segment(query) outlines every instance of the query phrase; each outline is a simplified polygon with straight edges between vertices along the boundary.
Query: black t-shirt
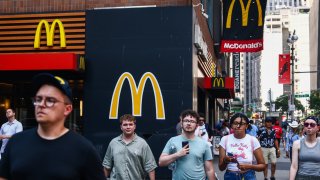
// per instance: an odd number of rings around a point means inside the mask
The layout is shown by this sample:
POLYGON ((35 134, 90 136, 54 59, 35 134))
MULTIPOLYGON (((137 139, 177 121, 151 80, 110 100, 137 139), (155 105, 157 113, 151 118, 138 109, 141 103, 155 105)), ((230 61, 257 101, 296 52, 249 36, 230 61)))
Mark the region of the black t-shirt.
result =
POLYGON ((0 163, 0 177, 17 180, 95 180, 105 180, 101 160, 93 145, 83 137, 71 131, 56 139, 52 140, 47 140, 40 137, 35 129, 31 129, 17 134, 12 137, 8 143, 0 163))

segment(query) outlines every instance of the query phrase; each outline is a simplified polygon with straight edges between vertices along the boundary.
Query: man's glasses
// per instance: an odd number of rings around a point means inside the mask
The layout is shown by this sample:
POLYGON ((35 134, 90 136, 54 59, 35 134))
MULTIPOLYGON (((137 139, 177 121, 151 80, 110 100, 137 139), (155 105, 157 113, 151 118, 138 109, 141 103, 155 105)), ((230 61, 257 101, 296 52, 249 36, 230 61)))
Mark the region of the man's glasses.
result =
POLYGON ((49 108, 53 107, 55 103, 61 103, 68 104, 68 103, 61 101, 58 100, 52 97, 45 97, 37 96, 33 98, 33 105, 36 106, 41 106, 43 101, 44 101, 43 105, 48 108, 49 108))
POLYGON ((317 124, 313 123, 304 123, 304 127, 309 127, 309 124, 312 128, 316 127, 317 124))
POLYGON ((185 123, 189 123, 193 124, 197 123, 197 121, 186 119, 182 121, 185 123))
POLYGON ((242 126, 247 125, 247 123, 245 123, 239 122, 241 123, 237 122, 233 122, 232 125, 235 126, 239 127, 242 126))

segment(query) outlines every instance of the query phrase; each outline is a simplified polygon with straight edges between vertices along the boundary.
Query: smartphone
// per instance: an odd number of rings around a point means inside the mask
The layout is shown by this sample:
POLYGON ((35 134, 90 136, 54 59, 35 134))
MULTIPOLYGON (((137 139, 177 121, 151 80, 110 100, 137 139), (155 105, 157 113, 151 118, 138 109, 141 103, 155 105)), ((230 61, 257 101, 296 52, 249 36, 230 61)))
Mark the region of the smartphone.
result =
MULTIPOLYGON (((190 143, 187 141, 182 141, 182 147, 184 147, 190 143)), ((187 154, 189 154, 188 152, 187 154)))
POLYGON ((227 152, 227 156, 233 157, 233 153, 227 152))
POLYGON ((233 153, 227 152, 227 156, 233 157, 232 158, 232 162, 237 163, 238 166, 239 164, 239 163, 235 157, 234 157, 233 153))

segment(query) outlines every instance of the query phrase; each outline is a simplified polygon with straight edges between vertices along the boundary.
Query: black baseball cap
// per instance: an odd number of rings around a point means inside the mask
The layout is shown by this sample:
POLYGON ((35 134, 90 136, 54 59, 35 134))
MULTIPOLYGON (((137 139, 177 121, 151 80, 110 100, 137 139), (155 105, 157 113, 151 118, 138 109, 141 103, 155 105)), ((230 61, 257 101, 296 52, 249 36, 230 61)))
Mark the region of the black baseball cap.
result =
POLYGON ((273 119, 270 117, 266 117, 265 120, 265 122, 273 122, 273 119))
POLYGON ((54 86, 63 92, 69 99, 72 103, 72 91, 69 85, 68 81, 58 76, 55 76, 49 73, 41 73, 34 76, 32 83, 34 90, 34 94, 36 94, 40 87, 45 84, 53 85, 54 86))

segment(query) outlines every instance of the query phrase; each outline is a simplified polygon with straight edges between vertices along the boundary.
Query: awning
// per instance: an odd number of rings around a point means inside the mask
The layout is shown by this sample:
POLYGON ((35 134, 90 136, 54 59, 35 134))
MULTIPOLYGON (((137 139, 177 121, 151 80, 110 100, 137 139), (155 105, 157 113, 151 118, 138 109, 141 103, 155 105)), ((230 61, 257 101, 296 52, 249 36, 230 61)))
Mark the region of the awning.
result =
POLYGON ((78 55, 74 53, 38 53, 30 54, 22 53, 20 54, 0 54, 0 71, 18 71, 23 70, 21 71, 38 70, 70 70, 75 71, 84 69, 84 57, 78 55))
POLYGON ((232 77, 203 77, 205 78, 200 78, 199 77, 198 82, 202 88, 209 92, 212 97, 214 98, 231 99, 235 98, 234 85, 234 78, 232 77))

